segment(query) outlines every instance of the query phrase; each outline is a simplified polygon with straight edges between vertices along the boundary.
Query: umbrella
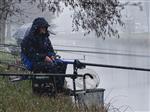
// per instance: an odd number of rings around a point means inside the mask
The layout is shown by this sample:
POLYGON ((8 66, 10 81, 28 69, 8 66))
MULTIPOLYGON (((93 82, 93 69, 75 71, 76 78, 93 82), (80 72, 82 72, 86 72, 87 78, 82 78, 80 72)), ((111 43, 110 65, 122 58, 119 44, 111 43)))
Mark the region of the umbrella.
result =
POLYGON ((14 33, 13 37, 16 39, 23 39, 29 32, 31 28, 32 24, 33 23, 28 23, 23 25, 14 33))
MULTIPOLYGON (((20 45, 21 42, 24 37, 29 34, 30 28, 31 30, 32 23, 28 23, 23 25, 13 34, 13 36, 16 40, 18 45, 20 45)), ((51 28, 49 28, 48 31, 50 34, 55 35, 57 34, 53 33, 55 32, 51 30, 51 28)))

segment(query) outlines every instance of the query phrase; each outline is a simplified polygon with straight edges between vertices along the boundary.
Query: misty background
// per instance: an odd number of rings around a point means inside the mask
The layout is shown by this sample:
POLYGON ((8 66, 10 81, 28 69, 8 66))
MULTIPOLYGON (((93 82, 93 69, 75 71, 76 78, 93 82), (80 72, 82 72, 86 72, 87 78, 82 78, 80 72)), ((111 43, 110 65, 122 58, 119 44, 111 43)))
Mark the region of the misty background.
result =
MULTIPOLYGON (((123 10, 122 15, 123 20, 125 23, 125 27, 115 26, 113 27, 118 27, 120 35, 120 38, 112 37, 108 37, 104 40, 101 38, 97 38, 94 33, 84 36, 84 31, 80 30, 77 32, 72 32, 72 26, 71 11, 67 8, 64 7, 63 13, 54 15, 48 11, 43 12, 34 5, 30 5, 25 3, 26 2, 21 3, 21 7, 25 8, 26 14, 18 17, 14 16, 9 17, 7 21, 6 29, 5 34, 5 39, 6 37, 5 43, 11 44, 15 44, 15 40, 12 35, 18 30, 20 26, 27 23, 31 23, 36 17, 41 16, 45 17, 51 25, 51 29, 57 34, 55 35, 51 35, 50 38, 55 49, 68 49, 72 50, 95 51, 100 52, 99 54, 79 53, 75 53, 57 52, 64 59, 70 60, 77 59, 81 60, 83 62, 88 62, 101 64, 105 64, 125 66, 133 67, 150 68, 150 0, 133 0, 129 2, 141 2, 143 10, 142 11, 137 7, 132 6, 128 6, 123 10)), ((150 73, 146 72, 116 69, 107 68, 87 67, 95 70, 99 75, 100 79, 100 83, 99 88, 103 88, 107 90, 105 90, 105 101, 106 103, 110 102, 114 105, 121 108, 123 110, 131 111, 131 112, 135 111, 146 112, 150 111, 150 73)), ((67 72, 72 74, 72 67, 68 66, 67 72)), ((127 0, 121 0, 121 2, 127 2, 127 0)))

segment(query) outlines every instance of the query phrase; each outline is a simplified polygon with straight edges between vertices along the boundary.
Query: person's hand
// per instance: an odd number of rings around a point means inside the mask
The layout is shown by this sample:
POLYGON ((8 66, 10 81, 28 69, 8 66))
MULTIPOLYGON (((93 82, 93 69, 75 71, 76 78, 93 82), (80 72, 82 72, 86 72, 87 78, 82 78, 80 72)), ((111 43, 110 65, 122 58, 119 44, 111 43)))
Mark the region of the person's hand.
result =
POLYGON ((54 61, 55 59, 55 57, 54 56, 49 57, 52 58, 50 59, 54 61))
POLYGON ((53 59, 48 56, 45 57, 45 62, 53 62, 53 59))

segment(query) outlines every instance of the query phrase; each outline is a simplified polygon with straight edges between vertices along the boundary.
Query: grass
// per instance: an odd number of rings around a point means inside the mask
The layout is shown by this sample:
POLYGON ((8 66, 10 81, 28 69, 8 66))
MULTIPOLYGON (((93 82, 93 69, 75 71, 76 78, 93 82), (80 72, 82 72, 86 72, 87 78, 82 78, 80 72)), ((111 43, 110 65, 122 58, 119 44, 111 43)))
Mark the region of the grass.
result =
POLYGON ((0 55, 0 61, 14 62, 16 60, 17 56, 18 55, 12 55, 11 53, 3 52, 1 50, 0 55))
MULTIPOLYGON (((75 104, 69 96, 66 96, 60 95, 54 98, 46 96, 42 96, 42 97, 35 95, 32 92, 32 88, 31 81, 27 80, 26 81, 14 82, 10 82, 8 78, 9 77, 4 77, 0 76, 0 112, 105 112, 107 111, 103 108, 96 106, 91 106, 90 108, 84 107, 80 107, 76 105, 75 104)), ((9 72, 5 69, 7 69, 7 66, 5 65, 0 65, 0 72, 9 72)))
POLYGON ((72 101, 70 97, 66 96, 57 96, 56 98, 52 98, 45 96, 40 97, 33 94, 32 95, 31 85, 31 81, 24 81, 15 83, 9 82, 7 78, 0 77, 0 112, 82 112, 105 112, 101 110, 97 110, 99 109, 94 107, 94 106, 89 109, 85 108, 80 108, 76 106, 75 105, 72 101))

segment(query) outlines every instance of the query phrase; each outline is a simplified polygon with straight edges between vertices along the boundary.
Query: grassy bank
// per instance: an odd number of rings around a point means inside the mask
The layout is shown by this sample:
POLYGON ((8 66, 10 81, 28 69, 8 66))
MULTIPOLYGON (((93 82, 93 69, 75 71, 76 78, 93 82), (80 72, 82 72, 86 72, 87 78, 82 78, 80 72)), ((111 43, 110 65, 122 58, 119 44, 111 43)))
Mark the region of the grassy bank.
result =
POLYGON ((44 96, 40 97, 32 94, 31 85, 31 81, 24 81, 15 83, 9 82, 7 78, 0 77, 0 112, 105 112, 101 109, 96 107, 92 107, 89 109, 88 109, 84 107, 80 108, 76 106, 75 105, 72 101, 70 97, 64 96, 57 96, 56 98, 52 98, 44 96))
MULTIPOLYGON (((75 105, 71 98, 68 96, 64 96, 60 95, 55 98, 51 98, 47 96, 42 96, 42 97, 34 95, 32 92, 32 90, 31 81, 27 80, 26 81, 14 82, 10 82, 8 78, 9 77, 6 77, 0 76, 0 112, 105 112, 104 109, 101 108, 96 106, 93 106, 89 108, 85 107, 80 107, 79 109, 79 106, 75 105)), ((7 66, 5 65, 0 65, 0 72, 7 72, 7 66)))

